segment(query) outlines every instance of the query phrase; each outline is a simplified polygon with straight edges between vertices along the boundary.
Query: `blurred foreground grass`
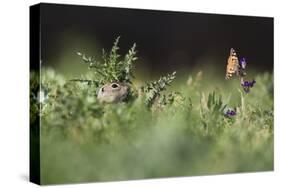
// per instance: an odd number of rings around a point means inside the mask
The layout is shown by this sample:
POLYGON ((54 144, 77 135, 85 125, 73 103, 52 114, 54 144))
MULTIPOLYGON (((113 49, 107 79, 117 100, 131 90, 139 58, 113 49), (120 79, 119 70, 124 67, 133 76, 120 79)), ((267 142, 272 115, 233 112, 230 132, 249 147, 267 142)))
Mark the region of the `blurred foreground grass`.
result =
POLYGON ((269 73, 260 74, 256 76, 257 85, 247 94, 240 90, 238 81, 227 81, 223 84, 217 84, 213 87, 216 79, 207 79, 202 75, 192 75, 187 78, 179 78, 170 89, 181 92, 184 99, 181 103, 176 103, 166 106, 160 110, 152 111, 145 106, 143 101, 137 99, 129 103, 109 104, 102 105, 97 102, 96 95, 96 89, 85 84, 68 82, 65 77, 51 70, 43 69, 42 74, 42 86, 46 94, 41 113, 41 178, 42 184, 53 184, 95 181, 105 181, 165 177, 202 175, 273 170, 273 76, 269 73), (216 109, 216 101, 220 101, 224 104, 236 109, 237 114, 233 117, 227 117, 216 109))

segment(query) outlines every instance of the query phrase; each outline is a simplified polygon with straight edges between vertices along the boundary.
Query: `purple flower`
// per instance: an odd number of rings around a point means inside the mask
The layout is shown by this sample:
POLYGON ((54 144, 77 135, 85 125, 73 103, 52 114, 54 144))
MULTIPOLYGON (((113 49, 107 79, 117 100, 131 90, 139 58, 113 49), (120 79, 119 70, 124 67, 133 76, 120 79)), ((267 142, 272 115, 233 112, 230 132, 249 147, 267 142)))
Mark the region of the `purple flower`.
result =
POLYGON ((252 82, 248 81, 245 81, 241 83, 241 85, 246 93, 248 93, 249 92, 251 87, 253 87, 256 82, 254 79, 252 82))
POLYGON ((241 77, 246 76, 246 63, 247 65, 246 60, 244 57, 240 59, 239 62, 239 68, 238 73, 241 77))
POLYGON ((231 117, 235 116, 236 115, 236 111, 232 109, 227 109, 227 111, 225 113, 226 116, 231 117))
POLYGON ((246 60, 243 56, 243 58, 241 58, 239 64, 242 69, 245 69, 246 67, 246 63, 247 65, 246 60))
POLYGON ((253 87, 256 82, 254 79, 252 82, 246 81, 244 81, 241 85, 244 87, 253 87))

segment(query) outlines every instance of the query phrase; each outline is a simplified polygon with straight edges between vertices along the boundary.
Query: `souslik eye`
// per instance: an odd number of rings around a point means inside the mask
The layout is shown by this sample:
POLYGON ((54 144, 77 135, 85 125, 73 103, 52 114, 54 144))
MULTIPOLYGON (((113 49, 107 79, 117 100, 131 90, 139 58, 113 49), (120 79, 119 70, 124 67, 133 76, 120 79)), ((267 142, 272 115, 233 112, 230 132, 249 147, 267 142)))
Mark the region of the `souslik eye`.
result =
POLYGON ((118 88, 120 86, 118 84, 114 83, 110 85, 112 86, 110 87, 114 88, 118 88))

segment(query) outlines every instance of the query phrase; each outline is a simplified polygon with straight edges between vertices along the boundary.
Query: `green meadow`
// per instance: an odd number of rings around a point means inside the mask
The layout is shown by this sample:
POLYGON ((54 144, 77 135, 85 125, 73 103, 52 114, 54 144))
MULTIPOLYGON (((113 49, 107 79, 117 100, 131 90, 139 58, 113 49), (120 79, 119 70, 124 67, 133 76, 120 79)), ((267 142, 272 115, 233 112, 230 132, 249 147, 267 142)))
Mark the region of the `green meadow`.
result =
POLYGON ((134 75, 138 70, 134 69, 136 55, 132 48, 122 62, 117 64, 117 60, 122 59, 113 48, 105 58, 101 67, 92 60, 80 53, 78 55, 83 56, 81 66, 93 66, 78 79, 74 76, 70 76, 50 68, 42 68, 41 73, 41 88, 43 92, 39 101, 37 94, 40 85, 36 79, 32 80, 38 73, 31 73, 31 124, 36 121, 36 114, 40 112, 40 132, 41 180, 43 184, 51 184, 72 183, 96 181, 111 181, 135 179, 172 177, 206 175, 263 171, 273 171, 273 140, 274 136, 273 117, 273 74, 269 72, 256 72, 249 70, 249 75, 255 77, 256 83, 247 94, 241 86, 238 79, 226 80, 211 67, 207 67, 193 71, 189 71, 172 74, 173 70, 167 74, 148 81, 134 75), (98 102, 97 91, 104 83, 115 81, 128 83, 131 87, 128 99, 123 102, 110 104, 98 102), (100 76, 96 70, 102 70, 106 75, 100 76), (227 114, 228 109, 234 111, 232 115, 227 114), (81 80, 92 80, 85 83, 81 80))

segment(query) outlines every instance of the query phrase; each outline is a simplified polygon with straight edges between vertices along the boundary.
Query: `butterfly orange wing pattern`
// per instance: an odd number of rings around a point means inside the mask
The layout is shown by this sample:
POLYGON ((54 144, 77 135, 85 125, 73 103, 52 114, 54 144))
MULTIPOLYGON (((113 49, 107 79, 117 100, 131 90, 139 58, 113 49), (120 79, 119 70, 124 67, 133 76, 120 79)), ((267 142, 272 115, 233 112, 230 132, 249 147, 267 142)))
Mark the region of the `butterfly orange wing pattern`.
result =
POLYGON ((233 75, 234 74, 238 74, 239 64, 238 58, 236 53, 234 49, 232 47, 230 50, 230 53, 227 63, 226 73, 225 78, 226 80, 230 79, 233 75))

